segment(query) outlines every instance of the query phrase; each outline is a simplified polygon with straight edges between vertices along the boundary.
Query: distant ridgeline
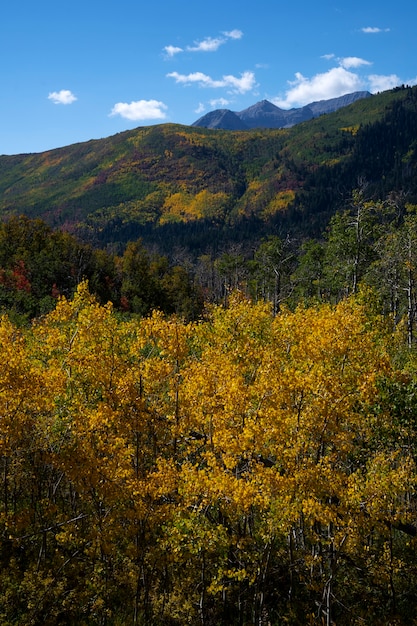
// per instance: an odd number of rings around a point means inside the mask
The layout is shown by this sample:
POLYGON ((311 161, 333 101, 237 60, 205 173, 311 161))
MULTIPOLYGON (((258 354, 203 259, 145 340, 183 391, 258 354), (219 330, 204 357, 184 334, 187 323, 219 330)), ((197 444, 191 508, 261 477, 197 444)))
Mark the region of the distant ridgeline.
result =
POLYGON ((256 128, 289 128, 299 123, 310 120, 323 114, 331 113, 360 99, 367 98, 372 95, 367 91, 359 91, 336 98, 314 102, 299 108, 293 108, 289 110, 282 109, 267 100, 263 100, 240 112, 236 112, 226 109, 217 109, 206 114, 193 123, 193 126, 215 129, 234 130, 246 130, 256 128))

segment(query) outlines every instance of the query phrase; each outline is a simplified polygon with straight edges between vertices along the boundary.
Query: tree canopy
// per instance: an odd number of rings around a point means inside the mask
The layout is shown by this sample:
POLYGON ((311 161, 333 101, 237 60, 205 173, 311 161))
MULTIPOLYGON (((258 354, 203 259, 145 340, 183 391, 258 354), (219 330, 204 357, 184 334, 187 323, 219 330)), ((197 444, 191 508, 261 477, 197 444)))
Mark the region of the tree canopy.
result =
POLYGON ((212 305, 202 321, 188 322, 155 311, 150 317, 122 319, 109 304, 101 305, 82 282, 71 299, 60 296, 54 309, 28 327, 18 329, 5 315, 0 322, 0 340, 3 358, 0 367, 0 465, 1 583, 0 614, 2 624, 206 624, 350 624, 413 623, 417 598, 415 554, 416 545, 415 358, 410 350, 399 360, 399 339, 373 305, 369 292, 353 295, 336 304, 301 305, 292 311, 283 305, 276 316, 268 303, 248 301, 239 291, 229 295, 228 306, 212 305))

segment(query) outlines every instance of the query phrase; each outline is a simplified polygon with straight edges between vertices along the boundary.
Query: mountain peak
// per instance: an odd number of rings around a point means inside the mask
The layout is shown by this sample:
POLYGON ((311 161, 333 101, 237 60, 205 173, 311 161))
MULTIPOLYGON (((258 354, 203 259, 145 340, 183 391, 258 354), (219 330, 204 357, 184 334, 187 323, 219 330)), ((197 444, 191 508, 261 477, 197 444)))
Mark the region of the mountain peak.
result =
POLYGON ((249 129, 248 128, 242 119, 235 113, 227 109, 218 109, 208 113, 192 124, 192 126, 204 127, 211 129, 245 130, 249 129))
POLYGON ((244 110, 238 113, 239 117, 243 114, 249 114, 249 112, 254 112, 258 111, 263 112, 272 112, 281 111, 281 109, 269 101, 265 99, 258 102, 244 110))

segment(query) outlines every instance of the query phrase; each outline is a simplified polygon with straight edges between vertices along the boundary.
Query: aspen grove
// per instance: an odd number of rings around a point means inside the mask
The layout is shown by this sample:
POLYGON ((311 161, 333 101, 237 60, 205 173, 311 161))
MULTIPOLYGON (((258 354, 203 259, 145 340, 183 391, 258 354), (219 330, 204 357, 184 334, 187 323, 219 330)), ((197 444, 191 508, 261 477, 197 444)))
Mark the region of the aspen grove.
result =
POLYGON ((18 328, 4 315, 0 323, 0 458, 2 478, 0 488, 0 620, 3 625, 108 624, 230 625, 305 624, 413 624, 417 607, 416 547, 416 359, 407 347, 406 328, 392 326, 376 313, 371 292, 359 293, 334 305, 321 304, 273 313, 270 304, 250 302, 236 291, 226 306, 210 305, 201 321, 189 323, 155 312, 147 318, 126 318, 97 302, 83 282, 71 300, 61 297, 54 310, 25 328, 18 328))

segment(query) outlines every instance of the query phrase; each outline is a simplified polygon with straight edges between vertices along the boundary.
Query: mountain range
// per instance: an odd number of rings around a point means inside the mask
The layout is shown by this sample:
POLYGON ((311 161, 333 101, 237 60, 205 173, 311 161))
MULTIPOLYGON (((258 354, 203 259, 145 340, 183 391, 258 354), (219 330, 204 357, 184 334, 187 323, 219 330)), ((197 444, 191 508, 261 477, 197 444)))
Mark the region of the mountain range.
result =
POLYGON ((217 109, 206 114, 193 123, 192 126, 214 129, 235 130, 247 130, 257 128, 289 128, 299 123, 307 121, 324 114, 334 112, 343 107, 347 106, 360 99, 371 97, 370 91, 358 91, 336 98, 313 102, 300 108, 294 108, 287 110, 280 108, 267 100, 263 100, 240 112, 234 112, 228 109, 217 109))

